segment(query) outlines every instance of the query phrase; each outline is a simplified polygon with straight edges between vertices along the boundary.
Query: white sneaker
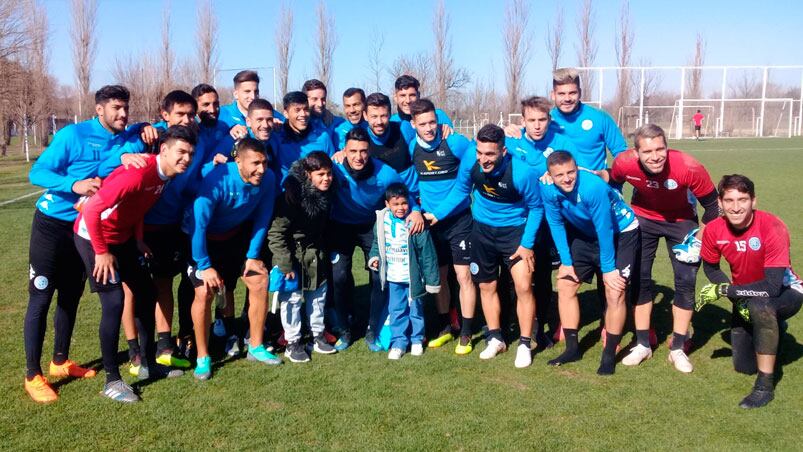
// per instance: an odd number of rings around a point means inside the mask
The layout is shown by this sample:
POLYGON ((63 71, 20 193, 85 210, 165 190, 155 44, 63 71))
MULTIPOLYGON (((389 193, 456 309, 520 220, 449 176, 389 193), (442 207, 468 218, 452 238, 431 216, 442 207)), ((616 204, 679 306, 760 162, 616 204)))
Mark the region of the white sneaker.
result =
POLYGON ((413 356, 422 356, 424 352, 423 345, 419 343, 415 343, 411 345, 411 349, 410 354, 413 356))
POLYGON ((632 348, 629 354, 621 361, 623 365, 630 366, 634 366, 638 365, 645 360, 652 357, 652 351, 650 347, 648 347, 638 344, 632 348))
POLYGON ((388 359, 391 360, 399 360, 403 356, 404 352, 402 349, 398 348, 391 348, 388 354, 388 359))
POLYGON ((529 367, 532 363, 532 355, 530 347, 521 343, 517 348, 514 364, 516 368, 522 368, 529 367))
POLYGON ((671 350, 668 356, 668 361, 674 364, 675 369, 683 373, 691 373, 693 370, 693 366, 690 361, 683 349, 671 350))
POLYGON ((504 352, 507 348, 505 343, 493 337, 488 343, 486 347, 480 354, 480 359, 486 360, 491 359, 497 356, 497 354, 504 352))

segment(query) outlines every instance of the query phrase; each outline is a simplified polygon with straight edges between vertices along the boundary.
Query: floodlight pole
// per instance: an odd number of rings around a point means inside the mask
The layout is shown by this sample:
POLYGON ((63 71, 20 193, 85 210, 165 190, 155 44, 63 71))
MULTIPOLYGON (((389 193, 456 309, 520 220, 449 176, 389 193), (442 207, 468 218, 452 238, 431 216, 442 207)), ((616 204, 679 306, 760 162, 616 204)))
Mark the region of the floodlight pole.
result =
POLYGON ((720 112, 718 120, 718 126, 716 131, 715 129, 715 137, 719 137, 724 128, 724 120, 725 98, 726 83, 727 77, 727 67, 723 67, 721 94, 720 112))
POLYGON ((768 79, 768 74, 769 68, 765 66, 763 72, 762 94, 761 98, 760 111, 756 136, 763 137, 764 120, 765 110, 766 91, 767 87, 768 79))
POLYGON ((676 139, 682 139, 683 123, 683 110, 684 106, 685 86, 686 69, 684 66, 681 70, 680 95, 677 122, 676 127, 676 139))

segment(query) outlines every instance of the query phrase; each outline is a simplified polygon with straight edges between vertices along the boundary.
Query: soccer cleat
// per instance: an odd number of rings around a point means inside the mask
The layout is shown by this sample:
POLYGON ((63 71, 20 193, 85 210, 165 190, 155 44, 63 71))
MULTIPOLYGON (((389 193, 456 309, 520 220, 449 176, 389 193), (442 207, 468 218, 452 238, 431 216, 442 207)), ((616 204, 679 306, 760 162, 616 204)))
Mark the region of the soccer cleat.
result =
POLYGON ((139 380, 146 380, 150 378, 149 371, 148 367, 142 364, 141 361, 133 362, 133 361, 129 363, 129 374, 139 380))
POLYGON ((248 345, 247 359, 251 361, 256 361, 264 364, 271 365, 278 365, 282 364, 282 359, 270 352, 262 345, 257 347, 253 347, 248 345))
POLYGON ((675 369, 683 373, 691 373, 693 370, 693 366, 690 361, 683 349, 676 350, 671 350, 668 356, 668 361, 674 365, 675 369))
POLYGON ((745 397, 739 404, 740 408, 749 409, 758 408, 768 405, 774 398, 774 392, 771 388, 770 390, 754 387, 750 394, 745 397))
POLYGON ((555 358, 551 360, 546 363, 550 366, 559 366, 573 362, 579 361, 582 358, 579 352, 576 348, 569 350, 570 349, 565 350, 562 354, 555 358))
POLYGON ((313 352, 320 354, 332 354, 337 353, 336 347, 332 346, 326 339, 324 334, 314 336, 313 341, 313 352))
POLYGON ((454 339, 454 337, 451 332, 449 328, 441 332, 438 337, 428 342, 428 348, 438 348, 444 345, 454 339))
POLYGON ((626 366, 636 366, 647 359, 652 358, 652 350, 650 347, 646 347, 638 343, 635 347, 631 348, 630 353, 622 359, 622 364, 626 366))
POLYGON ((221 337, 225 337, 226 335, 226 331, 225 326, 222 319, 216 319, 213 325, 212 332, 214 336, 221 337))
POLYGON ((139 402, 142 399, 134 392, 133 388, 121 380, 116 380, 105 384, 104 389, 101 394, 106 397, 118 402, 129 403, 139 402))
POLYGON ((310 361, 310 356, 306 351, 304 346, 300 342, 296 341, 297 342, 288 343, 285 351, 285 355, 291 362, 298 363, 302 363, 310 361))
POLYGON ((399 360, 403 356, 404 352, 405 351, 400 348, 391 348, 388 354, 388 359, 391 360, 399 360))
POLYGON ((191 367, 191 362, 187 359, 182 358, 175 356, 171 353, 163 353, 156 357, 156 363, 169 367, 186 368, 191 367))
POLYGON ((379 352, 383 351, 382 347, 378 340, 366 337, 365 340, 368 347, 370 351, 375 352, 379 352))
POLYGON ((55 364, 52 360, 50 363, 49 370, 49 375, 52 377, 58 377, 91 378, 96 375, 96 371, 93 369, 81 367, 71 360, 68 360, 60 365, 55 364))
POLYGON ((424 353, 424 348, 422 344, 418 343, 415 343, 411 345, 411 349, 410 354, 413 356, 422 356, 424 353))
POLYGON ((335 344, 335 349, 338 351, 343 351, 350 347, 351 343, 351 337, 350 333, 343 333, 337 340, 335 344))
POLYGON ((486 348, 479 355, 480 359, 486 360, 491 359, 495 357, 500 353, 506 351, 507 347, 505 343, 495 338, 493 338, 488 341, 486 348))
POLYGON ((514 366, 517 368, 524 368, 529 367, 532 363, 532 352, 529 346, 523 344, 519 344, 516 351, 516 356, 514 362, 514 366))
POLYGON ((227 356, 233 358, 238 356, 241 352, 240 343, 239 339, 236 335, 232 335, 227 338, 225 348, 225 352, 227 356))
POLYGON ((461 336, 455 348, 455 354, 460 355, 465 355, 470 354, 473 350, 473 345, 470 337, 461 336))
POLYGON ((210 379, 212 375, 211 364, 211 358, 208 356, 197 358, 196 362, 196 366, 194 370, 193 375, 197 380, 205 381, 210 379))
POLYGON ((26 391, 32 399, 34 401, 38 403, 50 403, 58 400, 58 395, 49 384, 46 378, 41 375, 37 375, 31 380, 25 379, 24 386, 26 391))

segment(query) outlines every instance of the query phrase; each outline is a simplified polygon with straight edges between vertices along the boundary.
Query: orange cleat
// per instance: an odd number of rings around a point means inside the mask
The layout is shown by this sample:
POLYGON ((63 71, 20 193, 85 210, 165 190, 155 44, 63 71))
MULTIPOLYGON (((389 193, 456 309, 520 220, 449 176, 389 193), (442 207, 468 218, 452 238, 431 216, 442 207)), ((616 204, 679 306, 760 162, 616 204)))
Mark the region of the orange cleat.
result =
POLYGON ((66 377, 83 378, 91 378, 95 376, 97 372, 93 369, 85 368, 78 366, 74 361, 68 360, 59 366, 52 361, 50 362, 49 373, 50 377, 58 377, 62 378, 66 377))
POLYGON ((38 403, 49 403, 58 400, 58 396, 49 384, 47 380, 41 375, 37 375, 31 380, 25 379, 24 387, 26 391, 33 400, 38 403))

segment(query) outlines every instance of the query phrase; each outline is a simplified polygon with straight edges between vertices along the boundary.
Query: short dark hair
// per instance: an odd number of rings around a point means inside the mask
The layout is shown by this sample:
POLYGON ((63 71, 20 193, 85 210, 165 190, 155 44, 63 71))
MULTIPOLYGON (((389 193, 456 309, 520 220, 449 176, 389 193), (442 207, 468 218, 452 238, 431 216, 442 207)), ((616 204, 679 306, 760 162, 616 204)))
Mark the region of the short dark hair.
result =
POLYGON ((289 107, 292 104, 308 105, 308 99, 307 95, 303 92, 297 91, 291 91, 284 95, 282 103, 285 109, 289 107))
POLYGON ((130 93, 128 89, 121 85, 105 85, 95 92, 95 104, 103 105, 112 100, 119 100, 125 102, 129 102, 130 98, 130 93))
POLYGON ((410 104, 410 113, 412 117, 416 117, 418 115, 429 112, 435 112, 435 107, 433 103, 428 99, 418 99, 410 104))
POLYGON ((534 110, 549 114, 550 111, 553 105, 551 101, 545 97, 535 96, 530 97, 526 98, 521 101, 521 112, 523 116, 525 109, 534 109, 534 110))
POLYGON ((495 143, 500 150, 504 147, 505 139, 505 135, 504 131, 500 126, 493 124, 487 124, 478 131, 476 138, 476 142, 489 143, 495 143))
POLYGON ((418 92, 420 88, 420 82, 414 77, 408 74, 404 74, 397 78, 395 82, 395 91, 398 91, 410 88, 411 87, 415 89, 418 92))
POLYGON ((236 157, 238 155, 242 155, 243 152, 250 151, 258 152, 266 154, 266 149, 262 142, 252 137, 248 136, 239 140, 235 145, 232 155, 236 157))
POLYGON ((196 131, 192 127, 181 125, 174 125, 169 127, 161 133, 159 139, 160 143, 167 143, 171 141, 180 140, 185 141, 195 147, 198 139, 196 131))
POLYGON ((257 72, 252 70, 244 70, 237 73, 233 78, 234 88, 236 89, 241 83, 248 82, 255 82, 258 84, 260 83, 260 79, 257 72))
POLYGON ((571 162, 576 162, 575 158, 573 157, 571 153, 565 150, 556 150, 550 154, 547 158, 547 168, 554 166, 571 162))
POLYGON ((211 93, 218 94, 215 88, 211 85, 204 83, 202 83, 197 85, 191 90, 191 94, 193 98, 197 99, 206 94, 211 93))
POLYGON ((177 104, 190 104, 193 108, 193 110, 197 112, 197 102, 192 95, 182 90, 173 90, 164 97, 160 105, 160 109, 165 112, 170 113, 177 104))
POLYGON ((323 89, 325 93, 328 93, 326 86, 323 82, 317 79, 311 79, 304 82, 302 86, 302 90, 305 94, 313 90, 319 89, 323 89))
POLYGON ((252 101, 247 110, 247 114, 250 115, 253 111, 260 110, 266 110, 273 111, 274 109, 271 103, 265 99, 257 98, 252 101))
POLYGON ((391 106, 391 102, 388 96, 380 92, 376 92, 369 95, 366 99, 366 107, 370 106, 375 107, 386 107, 390 112, 391 106))
POLYGON ((343 98, 347 98, 352 97, 357 94, 359 94, 363 102, 365 102, 366 98, 366 96, 364 90, 360 88, 352 87, 347 89, 346 89, 343 94, 343 98))
POLYGON ((322 151, 312 151, 304 157, 300 159, 301 164, 305 172, 311 172, 323 169, 332 169, 333 165, 332 161, 326 153, 322 151))
POLYGON ((353 127, 346 135, 346 141, 354 140, 364 142, 369 142, 369 136, 367 132, 364 128, 360 127, 353 127))
POLYGON ((395 182, 388 186, 385 192, 385 200, 389 202, 392 198, 401 197, 407 199, 409 196, 409 191, 406 185, 400 182, 395 182))
POLYGON ((718 195, 721 200, 727 190, 734 189, 740 192, 749 194, 751 198, 755 198, 755 187, 753 182, 746 176, 738 174, 734 174, 730 175, 724 175, 718 185, 718 195))

